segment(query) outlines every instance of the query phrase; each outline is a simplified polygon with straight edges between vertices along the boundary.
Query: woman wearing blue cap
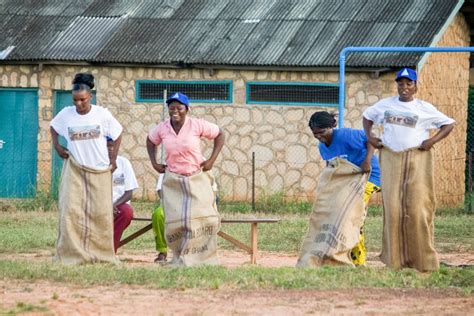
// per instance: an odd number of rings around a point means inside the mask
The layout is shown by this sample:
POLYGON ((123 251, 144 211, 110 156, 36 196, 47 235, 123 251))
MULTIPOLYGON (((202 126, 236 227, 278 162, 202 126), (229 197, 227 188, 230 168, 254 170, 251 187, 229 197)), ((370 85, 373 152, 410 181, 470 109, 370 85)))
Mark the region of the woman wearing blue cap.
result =
POLYGON ((413 97, 417 91, 417 72, 407 67, 397 73, 396 79, 398 96, 383 99, 365 110, 363 114, 363 126, 369 142, 375 147, 380 149, 380 159, 384 218, 383 241, 381 259, 388 266, 394 268, 413 267, 420 271, 432 271, 439 269, 439 262, 434 246, 434 231, 433 233, 435 205, 433 167, 433 145, 449 135, 453 128, 455 121, 437 110, 432 104, 413 97), (373 125, 383 125, 383 135, 379 138, 373 135, 372 130, 373 125), (440 129, 430 138, 429 129, 440 129))
POLYGON ((225 137, 222 131, 217 125, 198 118, 189 117, 189 101, 187 96, 177 91, 166 101, 170 118, 154 127, 149 133, 147 139, 147 149, 152 164, 155 170, 165 174, 162 185, 163 207, 165 215, 165 229, 167 245, 173 251, 173 258, 170 265, 181 266, 191 266, 203 264, 217 264, 217 233, 219 229, 220 219, 216 205, 216 198, 214 190, 215 180, 211 170, 224 144, 225 137), (201 141, 202 137, 215 142, 209 159, 204 157, 201 150, 201 141), (156 147, 161 144, 165 147, 165 164, 159 163, 156 160, 156 147))

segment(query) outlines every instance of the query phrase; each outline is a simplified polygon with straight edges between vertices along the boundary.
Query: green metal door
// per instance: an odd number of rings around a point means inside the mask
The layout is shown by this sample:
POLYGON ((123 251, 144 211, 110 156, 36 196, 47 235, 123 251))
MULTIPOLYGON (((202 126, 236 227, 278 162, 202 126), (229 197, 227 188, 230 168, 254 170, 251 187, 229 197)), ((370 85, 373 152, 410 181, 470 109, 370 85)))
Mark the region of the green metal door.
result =
MULTIPOLYGON (((52 148, 52 166, 51 191, 53 194, 53 196, 57 196, 57 191, 63 163, 63 161, 54 148, 52 148)), ((73 105, 72 98, 72 91, 59 90, 54 92, 54 116, 58 113, 65 107, 73 105)), ((59 142, 62 146, 67 147, 67 142, 65 138, 59 135, 59 142)), ((94 90, 93 92, 93 98, 91 102, 94 105, 96 101, 96 95, 94 90)))
POLYGON ((38 117, 38 95, 36 89, 0 89, 0 197, 9 198, 19 198, 34 197, 36 193, 37 157, 38 117))

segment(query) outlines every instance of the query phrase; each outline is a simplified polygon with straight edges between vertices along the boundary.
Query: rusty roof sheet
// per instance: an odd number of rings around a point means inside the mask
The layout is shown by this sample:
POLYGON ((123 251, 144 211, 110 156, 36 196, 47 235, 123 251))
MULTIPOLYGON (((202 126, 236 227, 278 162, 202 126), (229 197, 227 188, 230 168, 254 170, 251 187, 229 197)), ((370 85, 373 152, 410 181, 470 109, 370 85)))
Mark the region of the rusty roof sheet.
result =
MULTIPOLYGON (((143 64, 265 66, 282 67, 337 67, 339 54, 342 48, 349 46, 430 46, 449 18, 459 6, 459 0, 397 0, 396 5, 390 0, 179 0, 142 0, 138 1, 118 0, 66 0, 60 1, 0 0, 0 52, 14 45, 14 49, 2 61, 68 61, 106 63, 134 63, 143 64)), ((348 67, 394 67, 415 65, 423 54, 362 53, 349 55, 347 61, 348 67)))

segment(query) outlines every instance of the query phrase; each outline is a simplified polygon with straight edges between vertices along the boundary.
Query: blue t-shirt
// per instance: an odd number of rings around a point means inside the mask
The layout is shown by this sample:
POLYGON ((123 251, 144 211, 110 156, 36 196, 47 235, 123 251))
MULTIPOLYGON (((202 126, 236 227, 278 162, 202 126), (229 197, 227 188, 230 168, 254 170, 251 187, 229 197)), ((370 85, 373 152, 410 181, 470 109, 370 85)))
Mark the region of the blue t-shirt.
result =
MULTIPOLYGON (((333 130, 333 136, 331 144, 327 146, 323 143, 319 143, 319 150, 322 157, 325 161, 341 156, 345 156, 346 159, 355 165, 360 166, 364 160, 367 152, 366 144, 367 140, 364 131, 346 128, 333 130)), ((380 170, 377 157, 374 155, 371 160, 371 173, 369 177, 369 181, 380 187, 381 186, 380 177, 380 170)))

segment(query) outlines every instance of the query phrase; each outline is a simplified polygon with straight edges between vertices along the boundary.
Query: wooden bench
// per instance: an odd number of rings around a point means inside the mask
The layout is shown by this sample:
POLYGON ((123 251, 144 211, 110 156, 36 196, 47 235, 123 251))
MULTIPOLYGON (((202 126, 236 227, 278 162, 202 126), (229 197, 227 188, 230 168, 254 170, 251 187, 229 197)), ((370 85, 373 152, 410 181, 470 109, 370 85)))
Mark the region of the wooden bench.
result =
MULTIPOLYGON (((251 264, 256 264, 258 256, 258 234, 257 225, 260 223, 276 223, 280 221, 280 219, 265 219, 255 218, 253 219, 222 219, 221 222, 223 224, 230 224, 247 223, 251 225, 250 236, 250 246, 249 246, 224 232, 222 230, 218 232, 218 236, 219 236, 233 244, 243 250, 250 254, 250 260, 251 264)), ((120 242, 119 247, 124 245, 135 239, 152 229, 152 225, 150 222, 149 224, 122 240, 120 242)), ((133 218, 133 220, 138 221, 142 221, 151 222, 151 218, 133 218)))

